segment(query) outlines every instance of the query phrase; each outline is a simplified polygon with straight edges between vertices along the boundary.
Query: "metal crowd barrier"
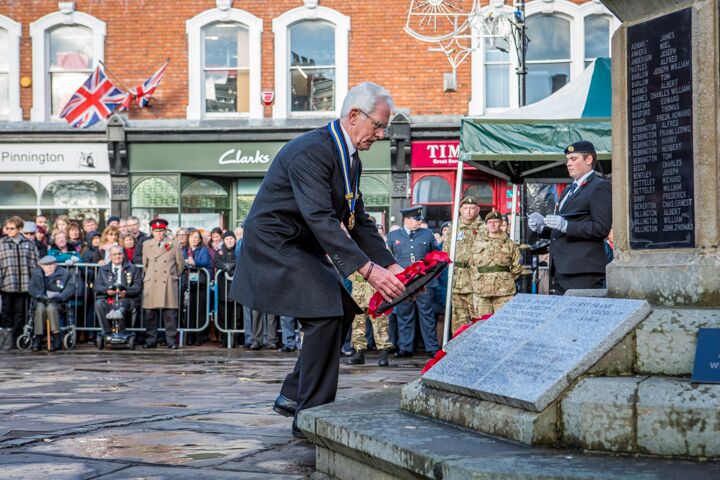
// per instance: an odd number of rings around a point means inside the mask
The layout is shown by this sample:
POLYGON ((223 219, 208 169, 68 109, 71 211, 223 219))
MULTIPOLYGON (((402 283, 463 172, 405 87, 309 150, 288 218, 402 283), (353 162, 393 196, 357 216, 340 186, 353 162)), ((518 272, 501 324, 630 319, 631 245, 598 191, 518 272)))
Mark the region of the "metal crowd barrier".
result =
POLYGON ((244 316, 243 311, 243 306, 229 299, 229 292, 233 277, 229 275, 223 270, 218 270, 215 275, 214 282, 215 289, 214 300, 214 321, 216 329, 221 333, 225 334, 227 343, 227 348, 232 348, 233 336, 236 334, 245 333, 243 320, 244 316))
MULTIPOLYGON (((204 268, 186 267, 178 282, 178 317, 179 345, 183 345, 185 337, 188 333, 200 333, 210 325, 211 311, 211 293, 214 289, 214 283, 208 270, 204 268)), ((67 268, 73 275, 76 282, 76 291, 72 300, 68 302, 68 307, 73 310, 75 322, 75 329, 80 332, 97 332, 102 331, 99 323, 94 317, 94 307, 96 296, 93 286, 98 271, 101 266, 96 264, 75 263, 71 267, 59 263, 59 267, 67 268)), ((146 328, 141 294, 131 315, 131 321, 127 331, 146 332, 146 328)), ((161 317, 159 331, 166 331, 161 317)), ((134 265, 138 268, 143 269, 143 265, 134 265)))

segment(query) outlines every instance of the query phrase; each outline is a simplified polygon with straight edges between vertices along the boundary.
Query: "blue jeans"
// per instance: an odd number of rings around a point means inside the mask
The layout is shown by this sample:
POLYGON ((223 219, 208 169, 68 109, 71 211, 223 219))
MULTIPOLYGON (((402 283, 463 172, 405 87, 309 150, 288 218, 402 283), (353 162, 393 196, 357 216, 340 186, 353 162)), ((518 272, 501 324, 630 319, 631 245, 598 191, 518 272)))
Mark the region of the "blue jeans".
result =
POLYGON ((417 296, 415 300, 410 302, 402 302, 394 308, 397 316, 399 335, 399 350, 406 352, 413 352, 414 348, 415 332, 415 317, 417 313, 426 352, 435 352, 440 349, 437 338, 436 331, 436 322, 434 313, 433 298, 433 292, 429 290, 424 293, 417 296))
POLYGON ((299 341, 296 331, 299 327, 296 317, 284 316, 280 316, 280 322, 282 333, 282 342, 285 347, 292 349, 297 349, 299 346, 299 341))

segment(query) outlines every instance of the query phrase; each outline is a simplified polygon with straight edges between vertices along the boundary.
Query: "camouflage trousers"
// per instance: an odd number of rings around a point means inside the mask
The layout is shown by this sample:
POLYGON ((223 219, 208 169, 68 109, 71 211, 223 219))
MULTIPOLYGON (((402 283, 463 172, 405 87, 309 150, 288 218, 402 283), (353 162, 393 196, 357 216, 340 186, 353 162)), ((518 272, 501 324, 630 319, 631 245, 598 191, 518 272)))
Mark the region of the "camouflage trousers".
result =
MULTIPOLYGON (((376 346, 378 350, 389 349, 394 346, 389 342, 388 323, 388 317, 384 315, 374 318, 370 317, 376 346)), ((352 346, 356 351, 367 350, 367 340, 365 334, 366 314, 359 314, 354 317, 352 328, 352 336, 351 338, 352 346)))
POLYGON ((452 313, 451 315, 452 319, 451 334, 455 332, 460 326, 470 323, 471 319, 475 318, 474 293, 452 293, 452 313))
POLYGON ((513 298, 513 295, 509 295, 505 296, 483 297, 477 297, 475 306, 476 310, 478 316, 481 316, 494 313, 513 298))

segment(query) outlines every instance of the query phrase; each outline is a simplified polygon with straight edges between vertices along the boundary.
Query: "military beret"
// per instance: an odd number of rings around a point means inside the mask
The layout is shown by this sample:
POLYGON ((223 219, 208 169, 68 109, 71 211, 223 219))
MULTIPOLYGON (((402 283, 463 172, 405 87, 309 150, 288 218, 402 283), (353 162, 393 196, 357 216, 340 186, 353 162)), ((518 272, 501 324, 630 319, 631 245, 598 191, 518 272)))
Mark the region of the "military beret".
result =
POLYGON ((152 230, 166 230, 169 222, 166 220, 159 218, 158 218, 151 220, 149 224, 151 229, 152 230))
POLYGON ((502 220, 502 216, 499 212, 495 211, 491 211, 485 216, 485 220, 486 222, 490 220, 502 220))
POLYGON ((566 147, 564 151, 565 154, 575 153, 594 154, 596 153, 594 145, 588 141, 580 141, 572 144, 566 147))
POLYGON ((478 204, 477 200, 472 196, 467 196, 463 198, 460 204, 463 205, 467 204, 476 205, 478 204))
POLYGON ((38 265, 49 265, 57 263, 57 259, 53 256, 49 255, 47 255, 43 257, 38 261, 38 265))
POLYGON ((452 222, 450 221, 445 221, 441 226, 441 230, 447 227, 451 227, 452 226, 452 222))
POLYGON ((420 220, 424 217, 422 212, 423 208, 422 206, 417 206, 408 208, 402 209, 401 208, 400 212, 404 218, 411 217, 420 220))

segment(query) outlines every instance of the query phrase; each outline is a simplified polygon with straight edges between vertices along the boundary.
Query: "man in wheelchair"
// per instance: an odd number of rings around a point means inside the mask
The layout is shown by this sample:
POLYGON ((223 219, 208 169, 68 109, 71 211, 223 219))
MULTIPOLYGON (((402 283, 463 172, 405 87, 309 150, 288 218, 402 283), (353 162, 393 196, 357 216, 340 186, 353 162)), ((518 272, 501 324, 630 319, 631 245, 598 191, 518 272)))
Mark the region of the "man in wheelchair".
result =
POLYGON ((124 252, 122 247, 116 245, 110 248, 110 262, 99 269, 94 282, 94 289, 96 294, 95 309, 95 318, 99 320, 104 335, 109 335, 112 331, 110 319, 118 319, 118 333, 125 333, 127 315, 135 308, 139 308, 139 300, 142 289, 143 282, 141 270, 131 263, 124 261, 124 252), (118 314, 114 312, 120 312, 121 318, 113 318, 118 314))
POLYGON ((33 319, 34 323, 34 337, 32 347, 32 351, 39 351, 42 341, 45 322, 48 321, 52 335, 52 343, 50 347, 50 351, 61 349, 60 320, 60 312, 66 302, 71 299, 75 291, 75 286, 72 274, 64 268, 58 268, 56 257, 48 255, 41 258, 38 262, 39 267, 32 269, 29 291, 31 297, 36 301, 33 319))

